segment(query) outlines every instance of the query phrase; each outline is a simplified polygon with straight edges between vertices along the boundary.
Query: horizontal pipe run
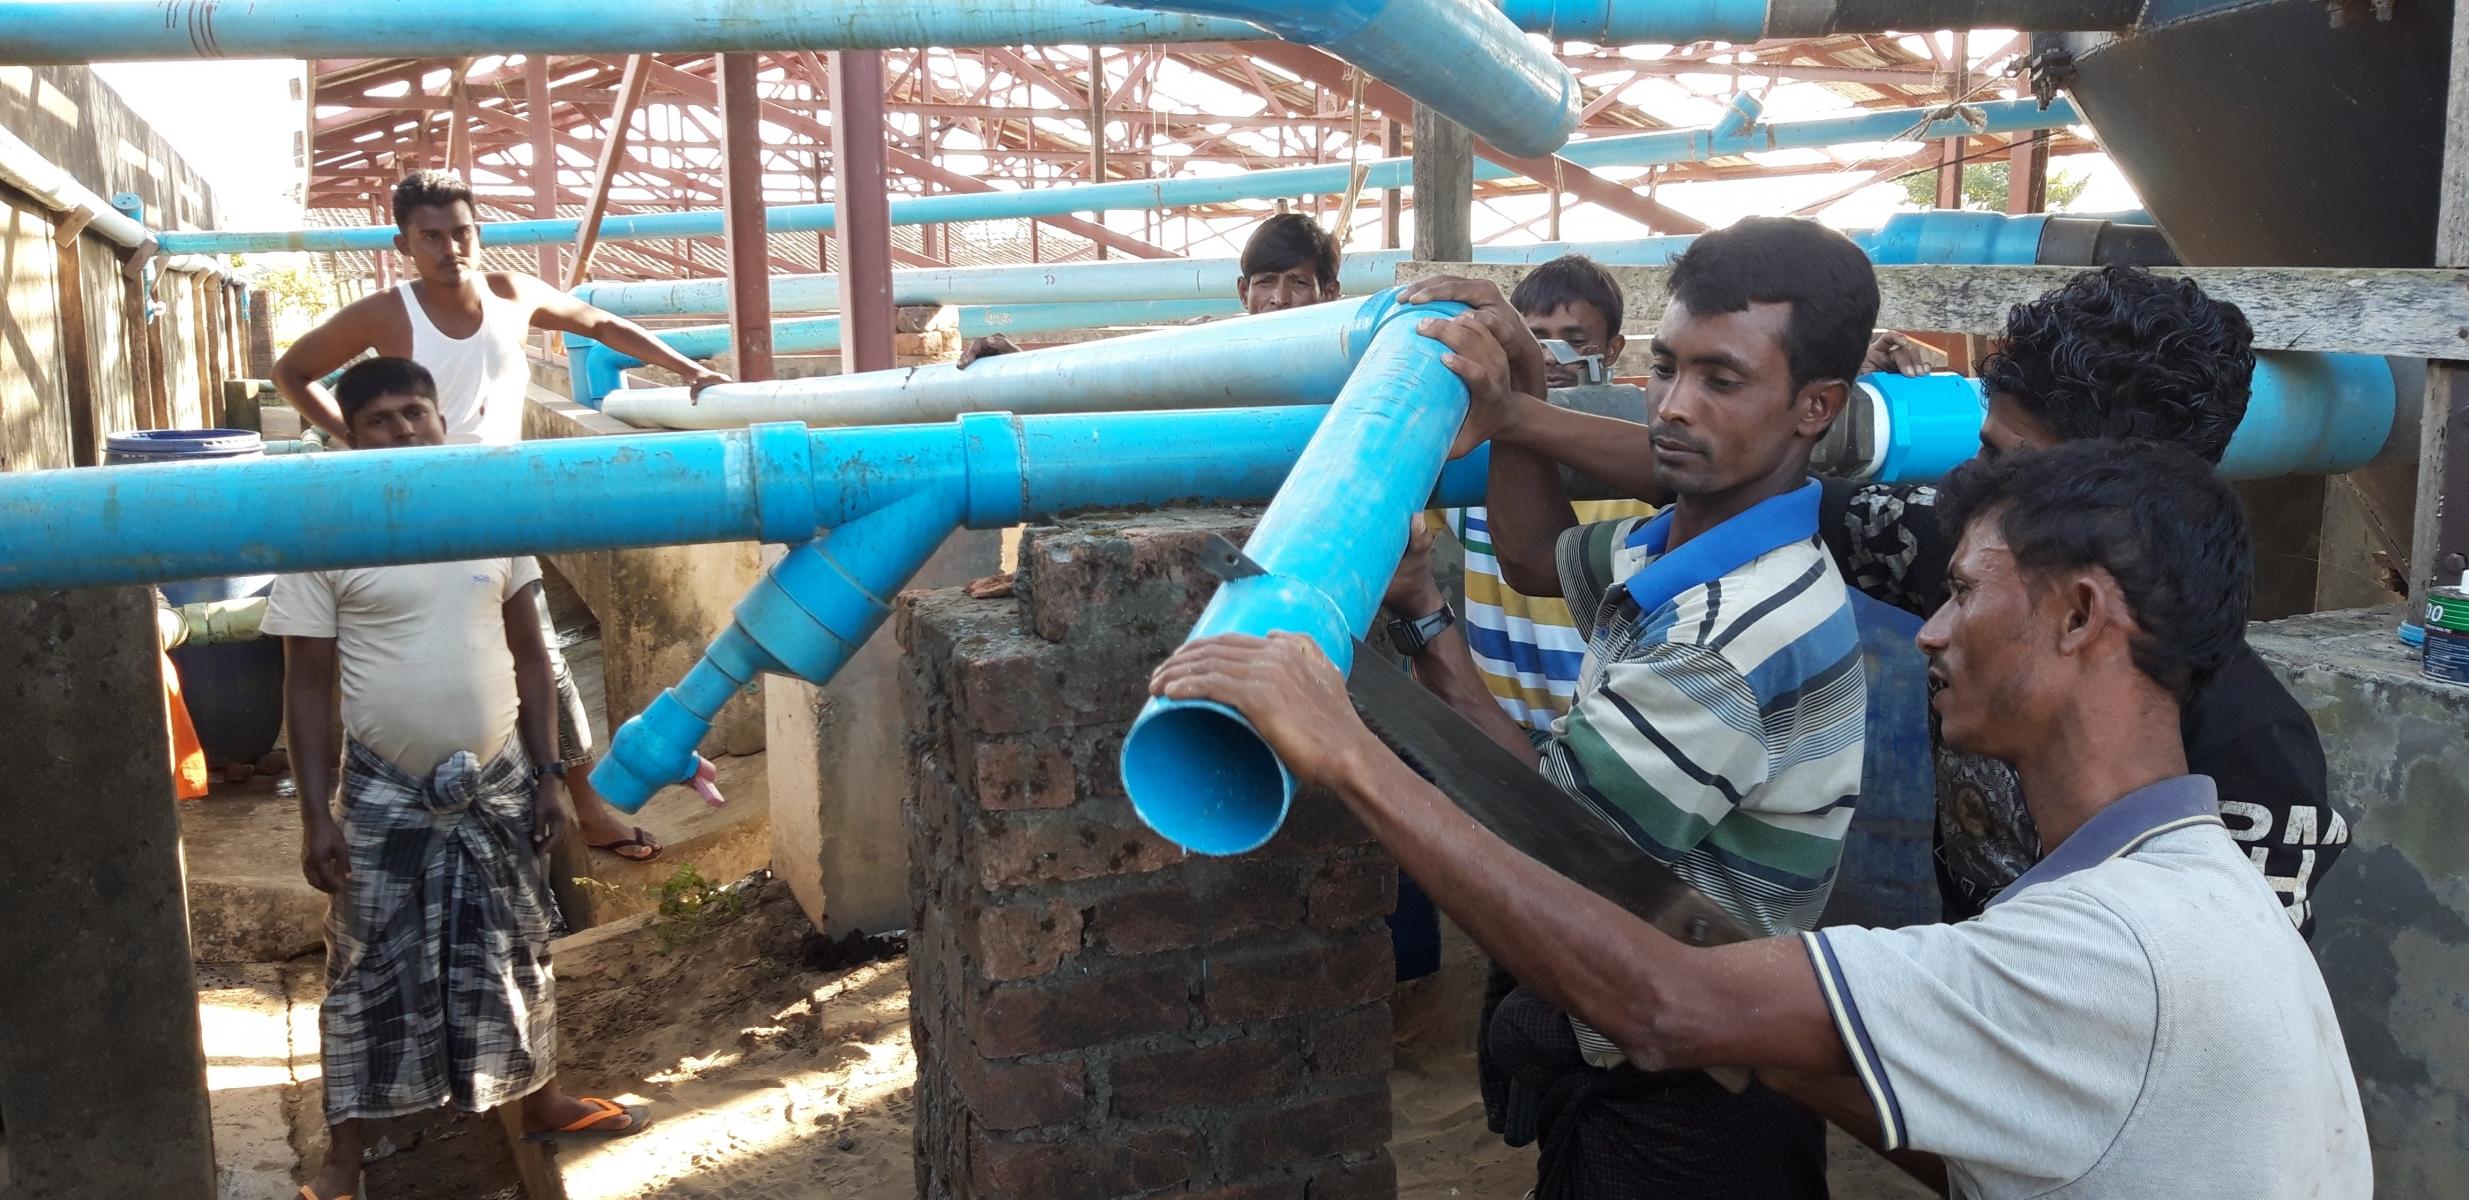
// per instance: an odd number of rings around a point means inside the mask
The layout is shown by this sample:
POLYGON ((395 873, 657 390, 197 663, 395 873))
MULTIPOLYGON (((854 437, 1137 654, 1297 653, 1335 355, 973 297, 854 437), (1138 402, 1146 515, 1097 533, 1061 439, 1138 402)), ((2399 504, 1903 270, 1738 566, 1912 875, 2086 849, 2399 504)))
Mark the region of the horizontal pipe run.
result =
MULTIPOLYGON (((31 65, 213 58, 461 57, 503 53, 592 54, 1150 44, 1264 40, 1263 30, 1243 22, 1101 7, 1082 0, 978 0, 966 5, 923 5, 911 0, 676 0, 651 5, 621 0, 561 0, 515 5, 466 0, 366 0, 346 6, 314 0, 262 0, 226 5, 196 0, 0 0, 0 29, 8 29, 7 61, 31 65)), ((2036 32, 2115 31, 2132 25, 2143 0, 1923 0, 1885 4, 1813 0, 1505 0, 1503 15, 1526 32, 1609 45, 1730 41, 1921 29, 2013 28, 2036 32)))
MULTIPOLYGON (((1146 300, 1231 300, 1240 271, 1239 259, 1228 257, 966 267, 905 268, 894 271, 895 305, 1017 305, 1146 300)), ((725 312, 728 284, 724 278, 665 281, 582 283, 575 290, 576 297, 614 314, 630 317, 716 315, 725 312)), ((1693 239, 1684 235, 1626 240, 1476 246, 1476 262, 1534 264, 1578 252, 1610 265, 1662 265, 1693 239)), ((772 309, 776 313, 834 312, 840 303, 836 273, 770 276, 772 309)), ((1350 252, 1340 260, 1340 287, 1345 296, 1367 295, 1395 285, 1396 268, 1411 257, 1405 249, 1350 252)), ((1945 212, 1950 216, 1995 215, 1945 212)))
POLYGON ((709 386, 693 398, 682 388, 627 389, 606 395, 602 410, 638 426, 722 428, 772 421, 800 421, 820 425, 875 425, 946 421, 970 411, 1007 411, 1025 414, 1327 403, 1338 394, 1393 293, 1355 299, 978 361, 965 372, 949 365, 933 365, 898 371, 709 386))
MULTIPOLYGON (((1345 193, 1354 167, 1334 163, 1156 180, 1124 180, 1067 187, 893 198, 889 205, 893 225, 1055 216, 1088 211, 1173 208, 1244 200, 1345 193)), ((1592 139, 1568 144, 1559 153, 1581 166, 1647 166, 1765 150, 1834 144, 1823 139, 1876 140, 1914 129, 1975 133, 2058 127, 2079 120, 2070 103, 2060 100, 2045 112, 2026 99, 1977 105, 1989 123, 1978 130, 1960 121, 1929 123, 1934 109, 1919 108, 1762 124, 1742 120, 1748 109, 1737 109, 1719 126, 1592 139), (1817 126, 1833 133, 1803 133, 1800 126, 1817 126)), ((282 231, 173 231, 160 235, 165 253, 248 253, 287 251, 383 251, 391 248, 396 231, 391 225, 282 231)), ((601 241, 721 236, 719 210, 604 216, 599 233, 601 241)), ((573 243, 581 229, 578 219, 484 222, 480 227, 483 245, 500 246, 573 243)), ((835 210, 831 204, 798 204, 767 209, 766 226, 772 234, 832 230, 835 210)), ((1411 159, 1387 158, 1365 162, 1365 190, 1408 187, 1411 182, 1411 159)), ((1477 162, 1477 179, 1515 179, 1520 173, 1498 164, 1477 162)), ((0 0, 0 19, 4 19, 8 0, 0 0)))
POLYGON ((1100 0, 1116 7, 1161 7, 1206 17, 1248 21, 1291 43, 1319 47, 1512 155, 1532 157, 1550 153, 1565 143, 1580 121, 1582 97, 1572 72, 1543 46, 1530 39, 1488 0, 1324 0, 1299 5, 1288 0, 1100 0))
MULTIPOLYGON (((0 592, 723 541, 800 542, 921 490, 967 488, 969 524, 993 528, 1088 507, 1261 501, 1272 495, 1326 410, 1310 407, 1024 417, 988 413, 937 425, 813 431, 790 425, 716 432, 618 435, 485 446, 293 454, 267 458, 0 474, 0 592), (502 500, 473 506, 473 495, 502 500)), ((1472 456, 1451 469, 1436 502, 1477 503, 1483 491, 1482 464, 1472 456)))
MULTIPOLYGON (((22 192, 56 213, 80 213, 89 218, 85 230, 129 250, 141 247, 154 235, 139 221, 117 211, 110 202, 89 189, 7 129, 0 126, 0 181, 22 192)), ((6 54, 5 39, 0 39, 0 57, 6 54)), ((0 29, 8 28, 6 18, 0 15, 0 29)))

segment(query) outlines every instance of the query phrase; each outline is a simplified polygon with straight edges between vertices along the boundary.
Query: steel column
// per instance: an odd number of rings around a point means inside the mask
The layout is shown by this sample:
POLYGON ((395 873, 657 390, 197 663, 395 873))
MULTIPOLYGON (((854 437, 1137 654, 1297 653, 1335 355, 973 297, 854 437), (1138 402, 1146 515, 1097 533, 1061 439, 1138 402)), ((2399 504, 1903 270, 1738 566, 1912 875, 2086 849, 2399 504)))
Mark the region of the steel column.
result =
POLYGON ((888 370, 894 366, 894 318, 890 225, 884 115, 884 71, 881 51, 845 51, 829 55, 828 72, 833 114, 832 132, 840 270, 841 356, 843 373, 888 370))
MULTIPOLYGON (((535 218, 554 221, 559 215, 556 207, 557 185, 555 131, 551 116, 551 78, 546 55, 534 54, 527 57, 525 72, 528 116, 532 159, 531 171, 535 218)), ((538 250, 538 275, 545 281, 557 283, 559 258, 556 245, 543 243, 538 250)))
POLYGON ((619 167, 624 160, 633 116, 643 97, 648 80, 645 55, 629 56, 619 89, 619 96, 606 134, 576 243, 575 258, 563 285, 570 291, 585 277, 598 240, 601 219, 605 212, 611 187, 619 167))
POLYGON ((729 317, 736 357, 734 378, 750 381, 770 379, 773 373, 769 285, 769 266, 763 186, 764 174, 757 88, 760 58, 751 52, 722 55, 719 65, 719 107, 724 129, 724 236, 731 283, 729 317))

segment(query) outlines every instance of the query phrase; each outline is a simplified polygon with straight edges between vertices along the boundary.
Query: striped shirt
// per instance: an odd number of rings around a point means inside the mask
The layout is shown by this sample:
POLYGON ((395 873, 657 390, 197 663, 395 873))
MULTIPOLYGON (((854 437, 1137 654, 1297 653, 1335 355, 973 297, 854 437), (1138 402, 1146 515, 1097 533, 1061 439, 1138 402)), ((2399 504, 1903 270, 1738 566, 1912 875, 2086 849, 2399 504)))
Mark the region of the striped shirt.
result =
POLYGON ((1664 555, 1669 516, 1579 526, 1563 534, 1557 555, 1570 610, 1593 616, 1573 706, 1541 753, 1544 773, 1756 932, 1771 935, 1814 927, 1830 894, 1860 785, 1866 717, 1865 680, 1848 588, 1816 535, 1818 489, 1815 482, 1763 502, 1664 555))
MULTIPOLYGON (((1442 520, 1464 549, 1464 629, 1477 668, 1498 705, 1513 720, 1535 732, 1547 732, 1572 706, 1587 641, 1562 598, 1528 596, 1509 587, 1504 581, 1493 548, 1484 507, 1442 510, 1442 520)), ((1574 502, 1581 523, 1652 517, 1656 507, 1633 499, 1574 502)))

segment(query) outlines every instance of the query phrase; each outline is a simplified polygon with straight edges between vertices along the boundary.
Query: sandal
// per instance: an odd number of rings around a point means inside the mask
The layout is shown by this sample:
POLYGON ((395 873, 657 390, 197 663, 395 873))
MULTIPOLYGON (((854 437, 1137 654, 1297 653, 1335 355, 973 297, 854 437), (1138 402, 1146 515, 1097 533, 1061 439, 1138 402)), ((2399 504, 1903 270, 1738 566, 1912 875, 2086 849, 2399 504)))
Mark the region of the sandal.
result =
POLYGON ((596 1097, 579 1097, 580 1102, 593 1107, 595 1111, 561 1128, 525 1134, 525 1142, 547 1142, 563 1137, 575 1136, 613 1139, 631 1136, 651 1124, 650 1108, 640 1105, 622 1105, 608 1099, 596 1097))
POLYGON ((629 837, 606 843, 587 843, 590 849, 607 852, 626 861, 641 863, 654 861, 665 850, 665 846, 653 839, 638 826, 631 829, 629 837))

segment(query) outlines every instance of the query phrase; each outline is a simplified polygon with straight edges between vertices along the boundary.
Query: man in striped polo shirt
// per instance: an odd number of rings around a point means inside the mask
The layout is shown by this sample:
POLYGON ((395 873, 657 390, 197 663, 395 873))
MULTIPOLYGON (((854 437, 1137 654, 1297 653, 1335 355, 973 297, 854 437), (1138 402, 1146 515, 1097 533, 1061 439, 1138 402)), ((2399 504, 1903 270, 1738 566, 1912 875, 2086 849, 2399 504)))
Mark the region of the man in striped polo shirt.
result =
MULTIPOLYGON (((1442 510, 1441 522, 1464 549, 1465 629, 1476 666, 1497 701, 1513 720, 1538 734, 1546 733, 1571 706, 1586 645, 1585 635, 1563 600, 1556 595, 1530 596, 1509 586, 1500 575, 1485 507, 1442 510)), ((1580 356, 1599 356, 1607 373, 1626 348, 1620 332, 1625 306, 1619 286, 1595 260, 1574 253, 1542 264, 1521 278, 1508 299, 1534 338, 1564 341, 1580 356)), ((1640 498, 1573 502, 1581 523, 1653 516, 1658 507, 1640 498)), ((1575 367, 1547 363, 1546 386, 1556 390, 1582 384, 1575 367)), ((1642 411, 1607 414, 1643 420, 1642 411)))
MULTIPOLYGON (((1496 554, 1508 584, 1528 594, 1563 596, 1589 632, 1572 708, 1537 749, 1501 709, 1477 673, 1460 630, 1438 629, 1413 659, 1417 677, 1503 745, 1530 758, 1611 836, 1626 837, 1762 934, 1813 928, 1829 894, 1860 780, 1867 700, 1849 591, 1817 537, 1818 487, 1806 474, 1811 451, 1842 409, 1867 348, 1879 298, 1870 262, 1849 240, 1810 221, 1754 218, 1701 238, 1673 265, 1670 302, 1653 339, 1649 406, 1657 474, 1677 500, 1660 516, 1580 526, 1559 481, 1563 463, 1591 474, 1589 423, 1610 420, 1553 409, 1541 400, 1542 350, 1492 285, 1463 280, 1425 281, 1406 301, 1459 300, 1471 311, 1422 328, 1445 343, 1473 398, 1460 446, 1492 442, 1489 510, 1496 554)), ((1701 1074, 1638 1071, 1603 1037, 1522 987, 1503 1002, 1486 1033, 1495 1062, 1540 1093, 1539 1198, 1824 1197, 1823 1123, 1762 1085, 1735 1096, 1701 1074)))

